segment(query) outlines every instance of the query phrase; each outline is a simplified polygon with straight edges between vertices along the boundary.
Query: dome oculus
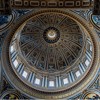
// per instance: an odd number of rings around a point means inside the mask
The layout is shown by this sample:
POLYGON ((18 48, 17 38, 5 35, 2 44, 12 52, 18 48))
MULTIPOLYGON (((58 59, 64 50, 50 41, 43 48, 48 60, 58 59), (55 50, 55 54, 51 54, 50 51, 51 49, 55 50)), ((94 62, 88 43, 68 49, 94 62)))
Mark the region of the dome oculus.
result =
POLYGON ((50 44, 55 43, 59 40, 60 36, 59 30, 54 27, 50 27, 45 30, 44 31, 43 36, 44 40, 48 43, 52 43, 50 44))

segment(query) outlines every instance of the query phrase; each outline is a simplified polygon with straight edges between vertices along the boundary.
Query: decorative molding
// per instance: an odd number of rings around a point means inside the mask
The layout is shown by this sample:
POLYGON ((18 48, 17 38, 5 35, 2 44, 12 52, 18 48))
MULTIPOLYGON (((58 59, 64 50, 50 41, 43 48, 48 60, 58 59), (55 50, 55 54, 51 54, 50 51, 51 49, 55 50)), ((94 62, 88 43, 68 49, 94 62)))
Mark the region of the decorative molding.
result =
POLYGON ((17 1, 19 0, 11 0, 11 4, 12 8, 19 9, 20 8, 21 9, 28 8, 26 9, 33 8, 86 8, 84 9, 88 8, 91 8, 93 5, 93 1, 91 0, 90 1, 84 0, 26 0, 22 1, 24 0, 17 1))
POLYGON ((80 18, 79 18, 78 14, 76 17, 75 13, 73 13, 70 11, 57 10, 51 9, 52 10, 48 9, 50 10, 44 10, 37 12, 33 13, 35 12, 30 12, 30 13, 23 17, 19 23, 15 23, 17 24, 15 28, 10 32, 11 33, 7 35, 7 37, 4 42, 2 54, 2 63, 4 71, 8 79, 18 90, 27 95, 30 97, 35 98, 33 97, 44 98, 56 99, 59 98, 70 97, 74 95, 80 93, 78 92, 82 91, 87 88, 90 83, 91 85, 91 81, 93 81, 98 73, 99 59, 100 56, 99 51, 98 38, 94 31, 90 29, 89 25, 88 24, 84 19, 80 18), (53 93, 47 93, 39 91, 36 90, 31 88, 26 85, 20 80, 19 79, 14 72, 11 67, 11 65, 9 61, 9 56, 8 51, 9 53, 9 47, 11 39, 13 35, 21 24, 22 23, 23 23, 28 19, 38 14, 45 13, 47 12, 52 12, 65 14, 65 15, 70 17, 77 21, 84 29, 86 29, 87 34, 89 34, 89 36, 90 36, 93 43, 95 49, 94 50, 94 56, 93 63, 90 69, 88 74, 81 80, 80 81, 80 82, 71 88, 67 90, 61 92, 53 93))

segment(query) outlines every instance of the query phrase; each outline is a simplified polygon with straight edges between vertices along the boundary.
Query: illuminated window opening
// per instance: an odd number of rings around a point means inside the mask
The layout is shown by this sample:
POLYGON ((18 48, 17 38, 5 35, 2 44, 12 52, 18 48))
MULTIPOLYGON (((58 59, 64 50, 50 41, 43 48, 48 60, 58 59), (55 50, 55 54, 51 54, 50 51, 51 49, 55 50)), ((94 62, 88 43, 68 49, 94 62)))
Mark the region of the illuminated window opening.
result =
POLYGON ((80 73, 80 72, 81 71, 78 71, 75 73, 78 78, 81 74, 80 73))
POLYGON ((63 81, 64 85, 69 83, 68 80, 68 78, 67 78, 63 79, 63 81))
POLYGON ((49 85, 50 87, 54 87, 54 81, 49 81, 49 85))
POLYGON ((13 63, 15 68, 19 67, 18 66, 18 61, 16 59, 13 63))
POLYGON ((86 66, 88 67, 90 63, 89 60, 86 60, 85 63, 86 66))
POLYGON ((92 46, 90 46, 90 51, 92 51, 92 46))
POLYGON ((35 84, 39 85, 40 83, 40 79, 36 78, 35 80, 35 84))
POLYGON ((24 71, 22 75, 24 78, 27 78, 28 73, 25 71, 24 71))
POLYGON ((14 46, 12 45, 10 49, 11 54, 14 50, 14 46))

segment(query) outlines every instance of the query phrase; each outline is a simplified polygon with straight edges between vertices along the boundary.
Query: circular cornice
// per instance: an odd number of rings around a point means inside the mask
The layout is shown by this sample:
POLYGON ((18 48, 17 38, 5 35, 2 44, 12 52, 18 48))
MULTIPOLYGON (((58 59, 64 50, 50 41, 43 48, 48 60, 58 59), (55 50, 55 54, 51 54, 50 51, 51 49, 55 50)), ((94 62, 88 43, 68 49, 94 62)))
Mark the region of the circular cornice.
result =
MULTIPOLYGON (((50 72, 51 71, 47 69, 46 71, 44 70, 39 70, 39 69, 34 67, 34 66, 35 65, 31 66, 25 62, 28 62, 25 60, 23 60, 29 58, 27 57, 28 58, 21 56, 20 48, 19 50, 17 49, 21 46, 18 45, 18 47, 17 44, 19 44, 20 36, 23 38, 23 36, 27 36, 27 35, 30 36, 27 34, 31 32, 26 32, 26 35, 25 34, 23 30, 22 31, 20 30, 24 28, 23 27, 19 27, 21 28, 16 31, 14 36, 13 37, 15 37, 13 41, 13 39, 12 37, 11 45, 10 47, 14 46, 13 45, 17 45, 15 46, 15 47, 17 51, 15 51, 17 54, 17 58, 20 59, 22 66, 23 66, 24 63, 24 69, 25 67, 28 71, 28 74, 33 75, 29 73, 31 73, 36 74, 33 76, 42 80, 38 80, 42 82, 43 78, 44 80, 48 79, 47 86, 40 85, 39 87, 34 84, 34 86, 31 82, 27 82, 20 76, 23 74, 19 75, 18 71, 14 68, 14 64, 11 62, 14 62, 10 59, 11 63, 13 67, 13 69, 18 77, 24 82, 28 85, 30 85, 33 89, 33 87, 37 90, 48 92, 55 92, 64 90, 69 88, 75 84, 78 83, 80 78, 78 79, 77 80, 78 76, 75 76, 76 75, 74 74, 73 74, 75 77, 75 82, 71 82, 74 81, 74 79, 72 80, 69 79, 70 76, 71 78, 72 72, 73 69, 73 73, 77 72, 76 71, 79 73, 79 77, 80 75, 80 72, 77 71, 78 69, 79 71, 79 65, 78 65, 79 64, 80 60, 79 62, 80 57, 82 59, 84 58, 80 56, 82 56, 82 51, 85 56, 84 48, 85 44, 84 42, 83 44, 84 38, 81 42, 82 48, 81 55, 79 55, 78 60, 77 58, 75 62, 70 65, 72 66, 67 66, 65 70, 64 69, 62 70, 58 70, 58 72, 55 71, 55 68, 54 70, 50 72), (56 84, 59 79, 61 80, 59 81, 64 81, 64 79, 67 80, 64 78, 67 78, 67 76, 70 83, 67 87, 63 82, 62 82, 61 86, 58 82, 59 85, 56 88, 56 84), (54 83, 55 83, 55 90, 54 87, 50 88, 49 87, 49 83, 50 81, 54 83), (13 42, 15 39, 17 41, 15 42, 12 43, 12 40, 13 42), (79 63, 77 64, 77 63, 77 62, 79 63), (56 79, 56 83, 55 81, 56 79), (66 86, 66 88, 64 87, 66 86), (54 81, 51 81, 52 80, 54 81), (46 88, 47 87, 49 88, 46 88)), ((79 27, 76 22, 75 22, 72 20, 66 17, 68 16, 64 15, 66 16, 63 15, 63 22, 65 18, 66 19, 67 19, 67 22, 65 21, 67 24, 67 26, 69 21, 69 25, 72 21, 72 25, 78 26, 77 27, 76 32, 74 29, 74 32, 72 31, 72 35, 74 33, 75 35, 74 34, 75 38, 76 36, 75 41, 77 37, 80 39, 79 34, 83 39, 85 36, 82 30, 82 32, 81 32, 79 27)), ((52 12, 45 12, 47 13, 41 13, 43 14, 39 13, 41 14, 36 16, 40 17, 38 16, 43 15, 41 16, 49 15, 47 16, 51 15, 49 16, 56 14, 52 12)), ((29 18, 28 21, 26 25, 28 25, 31 23, 28 23, 32 20, 33 23, 33 20, 37 17, 33 16, 30 20, 29 18)), ((33 33, 31 30, 32 34, 31 39, 34 39, 30 41, 32 41, 33 42, 31 43, 35 43, 34 38, 34 33, 33 35, 34 31, 33 33)), ((13 55, 10 51, 9 55, 10 57, 8 58, 13 58, 11 56, 13 55)), ((62 13, 57 14, 55 15, 59 15, 62 19, 62 13)), ((70 47, 71 43, 69 44, 67 44, 65 45, 69 48, 70 47), (68 46, 66 45, 70 45, 68 46)), ((66 33, 66 36, 69 32, 71 34, 71 30, 70 29, 68 33, 68 30, 66 33)), ((74 47, 74 52, 76 52, 81 53, 79 52, 78 52, 74 47)), ((40 44, 41 44, 41 37, 39 40, 40 42, 37 46, 40 44)), ((48 26, 46 29, 48 29, 48 28, 51 29, 52 27, 50 27, 48 26)), ((30 45, 29 47, 25 47, 25 49, 30 48, 30 45)), ((61 42, 56 43, 59 45, 60 43, 61 42)), ((62 29, 57 28, 61 31, 62 29)), ((39 34, 39 38, 41 35, 42 34, 39 34)), ((49 43, 46 44, 50 46, 52 45, 49 45, 49 43)), ((52 24, 55 26, 56 26, 56 24, 52 24)), ((74 35, 71 36, 69 35, 70 38, 74 35)), ((56 46, 52 44, 53 47, 56 46)), ((63 46, 63 41, 61 41, 62 43, 63 46)), ((25 30, 27 27, 25 26, 25 30)), ((72 28, 70 27, 68 26, 68 28, 72 28)), ((67 41, 68 43, 71 41, 67 41)), ((39 50, 41 51, 41 47, 39 50)), ((34 30, 33 26, 32 29, 34 30)), ((44 44, 43 47, 45 48, 44 44)), ((25 24, 26 22, 25 21, 24 26, 25 24)), ((27 41, 27 39, 24 40, 27 41)), ((32 44, 33 47, 34 44, 33 44, 32 44)), ((67 51, 66 49, 65 53, 67 51)), ((42 83, 45 84, 45 83, 46 82, 42 83)), ((46 18, 49 19, 51 18, 46 18)), ((36 36, 36 31, 35 34, 36 36)), ((45 17, 44 19, 46 19, 45 17)), ((54 26, 53 28, 53 30, 54 28, 54 26)), ((75 26, 74 28, 76 28, 75 26)), ((30 43, 29 41, 28 43, 30 43)), ((26 42, 25 44, 27 44, 26 42)), ((59 47, 58 49, 60 49, 59 47)), ((60 67, 62 67, 61 65, 60 67)), ((82 74, 84 72, 81 73, 82 74)), ((48 23, 48 20, 47 21, 48 23)), ((32 22, 31 24, 32 25, 32 22)), ((38 25, 37 26, 38 28, 38 25)), ((28 29, 29 31, 29 28, 28 29)), ((63 36, 63 33, 62 34, 63 36)), ((73 38, 72 39, 73 41, 73 38)), ((84 75, 81 75, 82 76, 84 75)), ((34 80, 35 82, 35 79, 34 80)))
POLYGON ((70 97, 78 93, 80 92, 78 91, 83 91, 94 79, 97 74, 98 70, 99 62, 99 55, 100 57, 99 51, 98 38, 94 31, 92 31, 89 27, 89 26, 84 19, 80 18, 79 17, 79 16, 70 11, 56 10, 55 8, 54 10, 50 9, 51 10, 44 10, 36 12, 31 12, 25 16, 23 17, 22 18, 20 22, 18 23, 16 23, 16 25, 12 31, 7 36, 4 42, 3 48, 2 51, 2 63, 4 71, 6 75, 9 80, 15 87, 16 88, 20 91, 29 96, 33 98, 35 97, 38 98, 50 99, 53 98, 51 99, 61 98, 70 97), (52 92, 53 93, 46 92, 42 92, 29 87, 20 80, 19 79, 16 75, 11 67, 11 65, 9 59, 9 47, 11 39, 13 36, 13 31, 15 34, 16 29, 20 26, 20 24, 25 22, 25 21, 33 16, 37 16, 36 15, 41 13, 45 13, 46 12, 61 13, 67 16, 72 18, 74 20, 80 25, 81 25, 82 28, 84 28, 85 32, 88 34, 91 39, 91 40, 93 43, 94 49, 95 47, 94 52, 94 57, 93 62, 90 69, 89 70, 83 79, 78 82, 80 83, 78 83, 74 86, 73 87, 66 90, 54 93, 52 92))

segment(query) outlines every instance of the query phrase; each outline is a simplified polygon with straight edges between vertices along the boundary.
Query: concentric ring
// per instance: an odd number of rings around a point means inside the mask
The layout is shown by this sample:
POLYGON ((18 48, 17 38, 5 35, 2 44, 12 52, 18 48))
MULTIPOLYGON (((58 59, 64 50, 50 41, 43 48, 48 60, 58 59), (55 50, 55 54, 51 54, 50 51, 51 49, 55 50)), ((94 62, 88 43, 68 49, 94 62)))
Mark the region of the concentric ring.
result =
MULTIPOLYGON (((76 16, 73 12, 69 11, 63 12, 65 11, 51 10, 44 10, 44 11, 33 13, 32 12, 28 15, 24 17, 26 18, 24 19, 18 23, 17 24, 6 38, 4 42, 3 50, 2 55, 5 55, 3 56, 2 57, 2 63, 4 67, 5 68, 3 68, 6 75, 13 85, 22 92, 23 92, 31 97, 44 98, 46 99, 51 98, 55 99, 60 98, 69 97, 76 94, 81 90, 82 92, 90 83, 90 81, 93 81, 97 73, 98 69, 98 63, 97 63, 99 59, 98 60, 99 52, 99 46, 97 41, 97 37, 89 28, 88 24, 85 24, 85 21, 81 18, 76 17, 76 16), (86 64, 86 69, 84 74, 77 72, 77 70, 76 69, 77 75, 76 73, 77 78, 74 79, 77 81, 72 80, 72 84, 71 82, 70 85, 63 85, 65 86, 58 88, 60 89, 56 89, 57 85, 56 83, 56 87, 52 87, 55 88, 56 91, 52 91, 50 87, 46 89, 48 90, 46 92, 45 89, 38 87, 37 89, 38 85, 34 85, 36 86, 36 89, 34 86, 33 87, 28 83, 27 82, 27 77, 25 79, 25 76, 29 75, 26 69, 24 69, 24 78, 21 78, 23 73, 23 69, 22 72, 22 73, 17 70, 18 73, 16 73, 16 69, 14 65, 14 61, 12 64, 11 56, 9 50, 13 50, 11 48, 11 40, 13 36, 17 29, 19 29, 19 25, 20 25, 25 22, 27 18, 30 18, 38 14, 45 13, 49 13, 47 12, 60 13, 64 15, 69 17, 74 18, 75 22, 76 20, 84 30, 85 33, 86 31, 87 39, 87 44, 85 45, 90 45, 89 48, 86 48, 86 56, 85 54, 82 60, 82 65, 86 64), (89 57, 87 53, 88 50, 92 52, 88 54, 92 56, 91 57, 87 59, 84 59, 84 57, 89 57), (81 77, 77 77, 81 75, 80 74, 83 76, 81 77), (9 72, 9 74, 7 73, 5 72, 9 72), (39 88, 41 89, 40 91, 39 88), (9 55, 8 53, 9 51, 9 55), (27 72, 27 75, 26 74, 27 72)), ((56 81, 52 80, 51 81, 52 77, 50 76, 46 79, 51 79, 47 81, 50 85, 51 86, 53 86, 52 83, 56 81)), ((61 77, 60 77, 63 82, 67 83, 67 81, 65 80, 67 76, 66 75, 68 74, 65 74, 61 77)), ((41 81, 41 76, 36 75, 35 82, 38 83, 39 81, 39 77, 40 77, 40 83, 41 81)), ((58 79, 59 81, 59 77, 57 75, 58 79)), ((42 75, 45 76, 45 74, 42 75)), ((37 74, 36 72, 34 73, 37 74)), ((33 85, 33 83, 31 84, 33 85)), ((15 62, 15 59, 14 60, 15 62)))

